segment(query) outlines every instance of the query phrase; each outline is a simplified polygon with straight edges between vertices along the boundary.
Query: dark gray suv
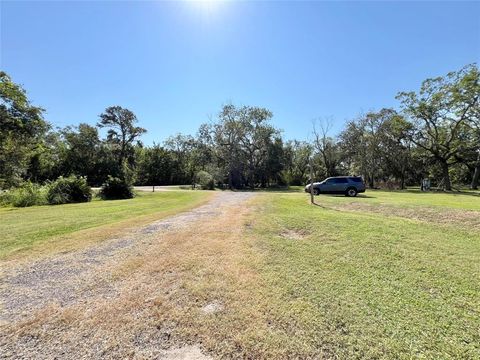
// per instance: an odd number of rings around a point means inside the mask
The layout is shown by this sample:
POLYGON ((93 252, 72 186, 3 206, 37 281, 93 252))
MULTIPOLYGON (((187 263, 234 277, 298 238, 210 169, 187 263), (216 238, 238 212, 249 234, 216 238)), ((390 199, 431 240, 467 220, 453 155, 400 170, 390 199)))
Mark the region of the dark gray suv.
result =
MULTIPOLYGON (((353 176, 340 176, 338 177, 332 177, 328 178, 321 182, 317 182, 313 183, 313 191, 315 195, 324 194, 343 194, 346 196, 354 197, 359 193, 365 192, 365 185, 361 177, 353 176)), ((310 192, 310 183, 305 188, 305 192, 310 192)))

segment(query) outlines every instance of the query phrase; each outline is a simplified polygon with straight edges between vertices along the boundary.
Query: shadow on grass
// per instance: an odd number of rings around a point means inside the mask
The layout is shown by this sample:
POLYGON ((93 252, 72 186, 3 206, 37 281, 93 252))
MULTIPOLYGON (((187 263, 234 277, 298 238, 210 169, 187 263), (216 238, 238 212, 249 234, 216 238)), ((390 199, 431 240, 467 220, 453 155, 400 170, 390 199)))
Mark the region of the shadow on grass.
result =
POLYGON ((469 196, 480 197, 480 191, 476 190, 456 190, 448 191, 433 189, 429 191, 422 191, 416 188, 411 189, 397 190, 374 189, 369 190, 372 191, 378 191, 396 193, 405 193, 422 195, 435 194, 456 195, 465 196, 469 196))
MULTIPOLYGON (((319 194, 320 198, 323 197, 328 197, 330 198, 335 197, 342 198, 346 197, 348 196, 346 196, 342 194, 319 194)), ((376 196, 372 196, 364 194, 359 194, 355 197, 348 197, 348 198, 352 199, 371 198, 377 198, 376 196)))

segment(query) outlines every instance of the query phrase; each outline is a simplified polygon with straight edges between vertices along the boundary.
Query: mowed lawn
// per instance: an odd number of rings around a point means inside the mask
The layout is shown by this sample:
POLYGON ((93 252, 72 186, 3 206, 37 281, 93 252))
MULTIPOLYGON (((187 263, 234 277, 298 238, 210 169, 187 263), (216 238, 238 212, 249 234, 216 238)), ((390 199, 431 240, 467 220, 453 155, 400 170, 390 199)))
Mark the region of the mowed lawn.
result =
POLYGON ((480 198, 476 195, 462 195, 431 193, 367 191, 366 196, 353 199, 339 196, 320 196, 315 199, 322 206, 309 206, 306 194, 279 194, 265 198, 261 208, 261 216, 255 220, 251 233, 254 238, 253 245, 264 261, 256 268, 263 280, 262 297, 270 296, 271 304, 267 310, 271 319, 269 336, 277 348, 265 349, 272 355, 303 358, 320 357, 348 359, 357 358, 385 358, 480 359, 480 227, 480 198), (436 210, 442 214, 437 219, 434 215, 436 210))
MULTIPOLYGON (((341 196, 316 196, 317 206, 309 205, 309 194, 298 192, 260 192, 245 203, 230 203, 223 212, 184 228, 163 234, 160 241, 153 241, 160 235, 151 233, 153 246, 140 256, 135 254, 105 270, 112 275, 118 295, 106 301, 102 298, 57 311, 10 329, 18 338, 36 336, 39 342, 50 343, 52 338, 65 343, 102 342, 108 351, 117 351, 118 358, 127 358, 152 348, 180 348, 186 344, 194 344, 215 358, 290 359, 480 359, 480 211, 478 195, 430 193, 370 191, 354 199, 341 196)), ((205 193, 184 191, 142 195, 117 211, 129 215, 138 204, 136 223, 153 219, 145 212, 158 205, 155 215, 167 213, 165 204, 170 204, 171 212, 206 200, 205 193)), ((82 244, 97 233, 123 232, 126 219, 111 224, 58 236, 37 243, 33 248, 64 247, 76 238, 82 244)), ((107 220, 116 206, 122 207, 122 202, 95 202, 62 208, 44 207, 17 210, 31 211, 38 217, 43 209, 60 212, 48 219, 59 227, 73 217, 69 211, 85 205, 85 212, 98 206, 113 206, 97 214, 107 220)), ((17 225, 27 235, 25 227, 32 219, 17 225)))
POLYGON ((41 252, 47 250, 52 250, 56 251, 78 246, 94 241, 101 240, 111 235, 116 235, 129 228, 141 225, 169 215, 195 207, 207 200, 212 195, 207 192, 193 191, 166 191, 153 193, 139 192, 134 199, 105 201, 97 199, 89 203, 72 204, 49 206, 37 206, 25 208, 0 207, 0 259, 24 255, 33 252, 41 252))

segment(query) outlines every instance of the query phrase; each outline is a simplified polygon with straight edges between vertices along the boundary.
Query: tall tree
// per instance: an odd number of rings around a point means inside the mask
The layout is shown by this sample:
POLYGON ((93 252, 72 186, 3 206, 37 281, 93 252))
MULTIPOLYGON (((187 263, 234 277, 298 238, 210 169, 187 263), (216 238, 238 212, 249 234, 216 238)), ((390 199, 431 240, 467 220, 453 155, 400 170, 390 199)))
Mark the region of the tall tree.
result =
POLYGON ((292 185, 303 185, 308 181, 309 160, 313 152, 312 145, 306 142, 302 142, 297 140, 287 141, 284 147, 284 167, 285 177, 288 183, 292 185))
POLYGON ((231 189, 242 185, 241 174, 242 169, 241 168, 242 161, 241 156, 240 140, 242 135, 242 128, 237 117, 237 110, 235 106, 231 104, 224 106, 218 116, 218 121, 213 124, 212 133, 213 131, 213 140, 217 149, 216 154, 220 164, 226 169, 228 180, 228 187, 231 189))
POLYGON ((113 147, 117 154, 118 165, 122 170, 121 176, 126 176, 125 172, 129 170, 125 168, 131 167, 134 157, 134 151, 133 144, 140 136, 147 131, 143 128, 135 125, 138 120, 133 112, 119 106, 112 106, 107 108, 106 108, 104 113, 100 114, 100 120, 97 124, 98 127, 103 128, 108 128, 107 136, 107 140, 113 147))
POLYGON ((67 149, 66 151, 64 168, 66 173, 86 176, 90 184, 99 184, 103 180, 100 175, 100 171, 98 168, 101 143, 98 133, 98 129, 93 126, 84 123, 80 123, 77 127, 68 127, 62 130, 62 134, 66 144, 67 149))
POLYGON ((318 119, 313 122, 313 133, 314 137, 313 142, 314 147, 320 156, 322 164, 325 170, 326 177, 329 177, 337 175, 337 168, 340 162, 340 154, 338 145, 336 139, 330 135, 333 125, 333 123, 331 119, 318 119))
POLYGON ((220 164, 226 169, 229 188, 247 186, 254 188, 257 181, 264 183, 266 178, 266 164, 269 154, 269 146, 273 145, 274 139, 278 132, 269 122, 272 116, 271 112, 264 108, 247 106, 237 107, 230 104, 224 106, 218 117, 218 121, 212 125, 212 139, 217 150, 216 154, 220 164))
POLYGON ((0 70, 0 188, 12 186, 18 183, 25 174, 29 165, 29 159, 49 127, 48 123, 43 118, 44 109, 32 105, 27 97, 26 91, 19 85, 14 83, 8 75, 4 72, 0 70))
MULTIPOLYGON (((248 185, 253 189, 255 186, 255 175, 256 169, 259 169, 263 163, 265 169, 269 151, 272 143, 272 138, 278 132, 268 122, 273 116, 271 112, 265 108, 253 107, 243 107, 238 110, 238 120, 240 124, 241 133, 240 138, 241 148, 247 161, 248 173, 248 185)), ((263 185, 265 182, 266 174, 261 174, 263 185)))
POLYGON ((467 125, 472 112, 478 105, 480 93, 479 89, 478 70, 475 65, 469 65, 458 71, 448 73, 445 77, 439 77, 425 80, 418 92, 400 92, 397 97, 401 102, 403 110, 410 119, 413 125, 410 137, 414 144, 431 154, 442 170, 443 183, 445 190, 451 190, 450 167, 459 161, 457 156, 463 149, 463 144, 461 140, 461 136, 467 125))

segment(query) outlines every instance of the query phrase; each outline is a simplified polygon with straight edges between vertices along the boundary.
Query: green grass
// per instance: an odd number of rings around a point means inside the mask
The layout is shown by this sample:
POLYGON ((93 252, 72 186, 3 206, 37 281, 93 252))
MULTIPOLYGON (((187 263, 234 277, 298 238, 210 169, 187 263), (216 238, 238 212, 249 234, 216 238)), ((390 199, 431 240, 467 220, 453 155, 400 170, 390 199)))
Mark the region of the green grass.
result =
POLYGON ((442 359, 480 359, 480 232, 455 223, 448 226, 385 214, 335 210, 327 207, 336 203, 363 201, 391 206, 412 206, 447 209, 480 210, 479 196, 406 192, 368 191, 369 198, 348 199, 343 197, 321 196, 315 199, 325 207, 309 206, 306 194, 278 194, 264 199, 263 211, 252 230, 257 251, 265 260, 256 267, 266 285, 263 291, 272 299, 268 311, 271 322, 270 341, 294 358, 329 357, 345 359, 366 358, 410 359, 415 358, 442 359))
MULTIPOLYGON (((133 222, 156 218, 168 215, 191 208, 199 204, 209 196, 208 192, 192 191, 171 191, 167 192, 145 193, 140 192, 134 199, 109 201, 95 200, 89 203, 70 204, 51 206, 35 206, 28 208, 17 208, 9 207, 0 208, 0 260, 8 257, 34 249, 38 250, 42 245, 54 242, 55 246, 61 249, 63 241, 67 238, 74 238, 79 241, 87 240, 88 233, 83 240, 81 230, 99 228, 112 229, 107 225, 118 225, 119 230, 128 225, 133 225, 133 222)), ((102 238, 101 230, 94 235, 102 238)))
POLYGON ((418 190, 392 191, 368 190, 365 194, 372 203, 382 203, 401 206, 423 206, 464 209, 467 210, 480 210, 480 193, 476 192, 454 192, 450 193, 436 192, 422 192, 418 190))

